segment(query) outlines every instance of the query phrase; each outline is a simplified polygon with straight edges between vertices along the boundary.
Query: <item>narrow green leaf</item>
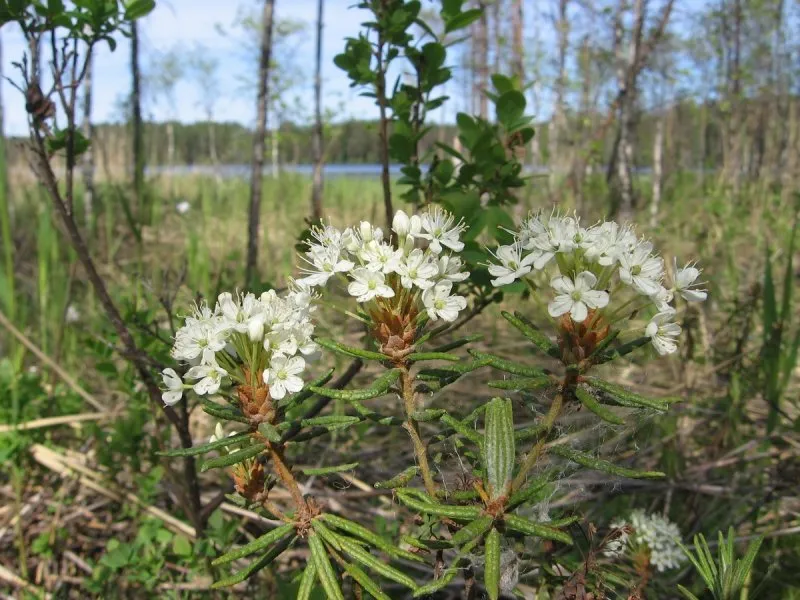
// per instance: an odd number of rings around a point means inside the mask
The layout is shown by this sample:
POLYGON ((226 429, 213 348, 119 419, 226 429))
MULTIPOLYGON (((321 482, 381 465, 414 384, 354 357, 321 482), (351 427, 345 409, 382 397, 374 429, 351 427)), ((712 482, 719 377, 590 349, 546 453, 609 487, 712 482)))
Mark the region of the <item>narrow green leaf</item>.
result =
POLYGON ((500 564, 500 542, 501 536, 497 529, 493 528, 486 537, 485 546, 485 559, 484 582, 485 587, 490 600, 497 600, 499 596, 500 564))
POLYGON ((542 377, 529 377, 498 380, 492 380, 487 382, 487 386, 497 389, 510 390, 517 391, 539 389, 555 385, 557 382, 548 376, 542 377))
POLYGON ((244 432, 201 445, 188 448, 177 449, 164 452, 157 452, 158 455, 166 457, 178 457, 193 456, 207 453, 216 449, 227 446, 233 446, 240 442, 247 440, 251 436, 250 432, 244 432))
POLYGON ((369 594, 378 600, 392 600, 389 596, 382 592, 380 588, 366 572, 356 565, 351 563, 346 563, 344 566, 345 571, 369 594))
POLYGON ((494 398, 488 404, 485 414, 485 442, 483 448, 484 461, 487 471, 489 493, 493 500, 506 494, 512 478, 515 459, 515 452, 513 418, 513 407, 510 399, 494 398))
POLYGON ((384 354, 372 351, 349 346, 327 338, 314 338, 314 341, 321 346, 338 353, 352 357, 370 360, 386 361, 389 358, 384 354))
POLYGON ((270 423, 262 422, 258 427, 258 431, 271 442, 275 443, 279 443, 281 440, 281 434, 275 426, 270 423))
POLYGON ((316 393, 328 397, 347 401, 351 400, 362 401, 378 397, 387 393, 390 387, 400 376, 400 369, 392 369, 378 379, 368 388, 361 390, 342 390, 316 387, 310 388, 316 393))
POLYGON ((428 351, 430 352, 422 352, 409 354, 406 358, 407 361, 412 363, 417 362, 431 360, 443 360, 453 362, 460 360, 458 356, 442 352, 428 351))
POLYGON ((338 415, 330 415, 307 419, 303 419, 301 423, 304 427, 325 426, 329 426, 333 425, 338 426, 348 426, 360 422, 360 418, 356 416, 338 415))
POLYGON ((212 402, 202 404, 202 408, 204 412, 220 420, 227 421, 234 421, 250 425, 250 419, 242 414, 241 411, 228 407, 222 406, 212 402))
POLYGON ((329 600, 344 600, 343 594, 339 585, 337 577, 328 557, 327 552, 322 541, 314 530, 308 534, 308 542, 311 552, 311 558, 317 572, 317 575, 329 600))
POLYGON ((515 431, 515 442, 519 443, 539 437, 540 435, 549 431, 549 427, 545 424, 538 424, 523 428, 515 431))
POLYGON ((511 314, 506 311, 502 311, 501 314, 507 321, 517 329, 542 352, 551 356, 558 356, 558 347, 528 319, 518 312, 511 314))
POLYGON ((461 560, 467 555, 472 552, 482 538, 477 537, 461 549, 449 567, 441 574, 440 578, 418 588, 414 592, 413 597, 417 598, 430 595, 450 584, 459 572, 461 560))
POLYGON ((575 388, 575 394, 577 398, 583 406, 598 416, 602 420, 612 424, 621 425, 625 423, 624 419, 618 416, 610 410, 599 403, 593 395, 584 387, 580 385, 575 388))
POLYGON ((228 577, 214 583, 210 588, 215 589, 232 586, 242 582, 255 573, 269 565, 276 558, 286 550, 293 545, 297 538, 296 536, 288 536, 274 546, 263 556, 255 561, 245 568, 228 577))
POLYGON ((447 412, 443 409, 424 409, 424 410, 415 412, 411 415, 414 420, 421 422, 428 422, 437 420, 441 418, 447 412))
POLYGON ((436 347, 430 350, 432 352, 447 352, 473 342, 482 340, 484 336, 478 333, 479 334, 472 334, 459 339, 436 347))
POLYGON ((569 535, 550 526, 533 522, 519 516, 507 513, 504 517, 505 524, 511 529, 524 534, 561 542, 572 546, 573 542, 569 535))
POLYGON ((344 552, 351 556, 355 560, 377 573, 388 579, 392 580, 413 590, 417 587, 414 579, 409 576, 390 566, 369 553, 351 540, 343 537, 340 541, 344 552))
POLYGON ((592 360, 603 356, 609 346, 614 342, 621 332, 621 329, 614 329, 599 343, 588 357, 588 359, 592 360))
POLYGON ((549 482, 546 476, 542 476, 534 479, 525 487, 512 494, 507 505, 507 510, 511 510, 524 503, 531 501, 536 498, 538 493, 548 488, 549 482))
POLYGON ((617 385, 595 377, 586 377, 586 382, 592 387, 601 390, 610 396, 612 400, 623 406, 642 408, 649 408, 664 412, 669 408, 668 404, 660 400, 646 398, 617 385))
POLYGON ((324 475, 341 472, 350 471, 356 468, 360 464, 357 462, 327 467, 313 468, 307 468, 301 469, 301 472, 309 476, 318 475, 324 475))
POLYGON ((214 468, 218 468, 230 466, 259 455, 267 448, 266 444, 254 444, 230 454, 222 455, 209 460, 205 461, 201 467, 201 473, 214 468))
POLYGON ((310 600, 311 594, 313 591, 316 578, 316 565, 312 560, 306 564, 297 594, 296 600, 310 600))
POLYGON ((647 336, 643 336, 597 355, 593 362, 600 364, 603 363, 618 359, 651 342, 651 339, 647 336))
POLYGON ((454 534, 450 541, 455 547, 459 547, 473 540, 477 537, 482 536, 489 530, 493 523, 493 517, 486 515, 479 517, 461 528, 454 534))
POLYGON ((557 445, 548 449, 549 453, 568 459, 584 467, 618 476, 634 479, 645 479, 662 478, 666 476, 664 473, 655 471, 641 471, 618 466, 608 461, 594 457, 590 455, 568 447, 564 445, 557 445))
POLYGON ((294 394, 288 395, 279 401, 278 402, 278 406, 282 408, 287 408, 301 403, 315 394, 310 388, 311 386, 318 387, 322 386, 328 382, 332 377, 334 369, 332 368, 318 378, 308 383, 304 389, 294 394))
POLYGON ((516 362, 493 355, 480 352, 472 349, 468 352, 476 358, 486 360, 490 366, 502 371, 517 375, 536 378, 547 377, 546 372, 539 368, 527 366, 516 362))
POLYGON ((448 517, 452 519, 470 521, 474 520, 480 515, 481 511, 480 507, 468 506, 456 506, 423 502, 414 498, 408 494, 397 490, 397 497, 408 507, 423 513, 438 516, 448 517))
POLYGON ((484 441, 484 437, 462 421, 453 417, 450 414, 446 413, 442 415, 440 420, 461 435, 476 444, 482 446, 484 441))
POLYGON ((361 538, 373 546, 385 552, 391 556, 400 557, 415 561, 425 561, 421 557, 417 555, 397 547, 382 537, 359 524, 330 513, 323 513, 319 518, 330 525, 347 533, 353 536, 361 538))
POLYGON ((294 524, 288 523, 276 528, 245 545, 228 552, 217 558, 212 561, 212 566, 219 566, 239 559, 264 549, 274 544, 284 537, 290 532, 294 530, 294 524))
POLYGON ((401 425, 404 421, 396 417, 390 416, 382 415, 366 407, 358 400, 348 399, 349 403, 359 415, 365 419, 387 426, 396 426, 401 425))
POLYGON ((392 489, 406 486, 412 479, 418 475, 419 471, 419 467, 416 465, 409 467, 391 479, 375 483, 374 487, 378 489, 392 489))
POLYGON ((695 595, 682 585, 678 584, 678 588, 684 595, 687 599, 688 600, 700 600, 695 595))

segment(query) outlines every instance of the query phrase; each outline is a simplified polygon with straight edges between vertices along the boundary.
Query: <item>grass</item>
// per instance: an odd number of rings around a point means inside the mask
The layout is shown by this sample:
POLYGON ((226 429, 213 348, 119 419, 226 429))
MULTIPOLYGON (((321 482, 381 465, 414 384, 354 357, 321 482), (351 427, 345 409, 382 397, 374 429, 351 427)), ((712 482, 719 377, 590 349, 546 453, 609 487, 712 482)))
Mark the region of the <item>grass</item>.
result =
MULTIPOLYGON (((755 184, 737 192, 685 174, 665 189, 659 226, 649 231, 645 197, 639 230, 653 239, 667 259, 697 257, 710 290, 710 303, 686 316, 687 343, 681 354, 655 371, 635 364, 613 375, 630 382, 644 381, 659 392, 675 388, 691 399, 668 417, 646 420, 633 440, 654 453, 661 467, 678 477, 692 477, 691 467, 726 457, 744 445, 791 437, 779 424, 771 435, 765 427, 771 411, 761 391, 776 392, 764 375, 776 377, 773 361, 780 361, 781 423, 797 418, 797 372, 789 351, 775 359, 764 340, 778 318, 774 311, 761 318, 765 286, 787 327, 798 330, 789 317, 797 312, 797 278, 791 276, 789 241, 795 221, 795 207, 785 194, 755 184)), ((159 476, 151 452, 167 435, 136 390, 136 378, 113 351, 114 338, 43 195, 37 188, 17 189, 10 198, 0 184, 0 230, 3 258, 0 273, 0 305, 5 314, 41 349, 106 403, 127 409, 115 422, 0 435, 0 457, 13 459, 14 471, 0 473, 0 481, 12 483, 12 498, 22 506, 32 491, 9 473, 27 472, 32 487, 49 477, 31 462, 24 449, 35 442, 82 449, 94 437, 98 460, 121 485, 159 498, 159 476), (81 314, 76 322, 65 318, 70 304, 81 314)), ((186 177, 150 182, 156 201, 153 224, 139 231, 126 216, 126 189, 116 184, 99 185, 93 217, 83 225, 99 269, 137 336, 157 356, 165 357, 166 346, 148 334, 147 324, 153 322, 169 337, 168 311, 181 313, 195 299, 242 285, 249 191, 247 181, 186 177), (186 200, 190 211, 179 215, 176 205, 186 200)), ((687 535, 701 531, 713 538, 714 530, 750 523, 775 531, 795 525, 779 490, 763 501, 767 510, 752 512, 755 493, 736 490, 764 489, 775 482, 764 474, 776 464, 758 455, 728 471, 713 469, 700 476, 714 478, 731 496, 706 496, 675 487, 672 504, 687 535)), ((259 264, 262 282, 281 287, 295 268, 295 244, 310 208, 311 180, 300 175, 265 179, 259 264)), ((0 412, 10 422, 85 411, 87 407, 7 334, 0 332, 0 392, 9 394, 13 401, 0 412)), ((378 178, 328 178, 324 196, 326 215, 338 225, 383 219, 382 195, 378 178)), ((783 598, 781 588, 797 584, 800 551, 796 539, 778 537, 763 544, 767 559, 757 559, 757 573, 774 581, 764 597, 783 598)), ((483 332, 495 352, 513 355, 520 349, 498 312, 510 302, 472 323, 472 330, 483 332)), ((346 463, 347 449, 359 448, 369 456, 394 440, 369 428, 357 439, 345 436, 320 452, 330 454, 330 464, 346 463)), ((635 496, 603 490, 590 515, 600 521, 630 505, 635 496)), ((538 178, 521 196, 520 207, 512 209, 518 217, 529 208, 549 209, 551 195, 538 178)), ((0 561, 31 565, 44 559, 30 554, 31 539, 19 529, 16 548, 0 552, 0 561)), ((595 192, 584 216, 589 222, 604 215, 607 194, 601 179, 586 187, 595 192)), ((118 553, 106 553, 94 572, 116 577, 125 568, 118 553)), ((110 516, 127 524, 118 536, 136 537, 145 524, 136 512, 110 516)), ((166 552, 190 573, 203 571, 177 548, 163 544, 166 552)), ((477 388, 474 381, 455 388, 451 402, 470 402, 477 388)), ((391 470, 392 454, 378 451, 373 468, 391 470)), ((211 425, 197 418, 192 424, 199 439, 211 425)), ((337 329, 339 322, 322 313, 322 329, 337 329)), ((574 204, 569 196, 557 194, 560 208, 567 211, 574 204)), ((83 216, 81 192, 77 193, 75 213, 83 216)), ((101 538, 95 551, 102 554, 107 538, 101 538)), ((160 571, 148 562, 141 572, 160 571)), ((101 598, 105 583, 95 582, 101 598)), ((639 189, 650 189, 643 179, 639 189)))

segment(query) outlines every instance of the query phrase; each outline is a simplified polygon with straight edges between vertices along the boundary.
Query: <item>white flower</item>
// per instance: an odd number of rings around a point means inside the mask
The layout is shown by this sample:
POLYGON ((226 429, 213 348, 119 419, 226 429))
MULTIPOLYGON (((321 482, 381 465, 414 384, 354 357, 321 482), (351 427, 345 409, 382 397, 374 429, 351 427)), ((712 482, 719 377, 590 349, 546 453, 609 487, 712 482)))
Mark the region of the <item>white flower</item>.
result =
POLYGON ((651 342, 659 355, 665 355, 673 353, 677 350, 677 344, 675 340, 681 333, 681 328, 678 324, 671 322, 676 313, 674 309, 670 309, 658 313, 652 318, 646 327, 645 331, 645 335, 651 338, 651 342))
POLYGON ((165 368, 162 372, 163 385, 168 389, 162 392, 162 399, 165 405, 172 406, 182 399, 184 385, 180 377, 173 368, 165 368))
POLYGON ((465 298, 457 295, 451 296, 452 283, 448 281, 444 281, 424 291, 422 297, 423 303, 431 320, 436 320, 440 318, 445 321, 450 322, 455 321, 460 311, 466 308, 467 303, 465 298))
POLYGON ((660 286, 658 291, 650 297, 659 312, 673 310, 673 308, 669 305, 673 298, 673 292, 661 286, 660 286))
POLYGON ((73 304, 69 304, 65 313, 65 319, 66 323, 74 323, 80 320, 81 316, 79 311, 73 304))
POLYGON ((345 273, 351 270, 355 266, 353 262, 341 257, 341 250, 335 246, 315 246, 311 247, 310 251, 306 253, 307 258, 303 259, 311 266, 300 270, 307 275, 298 281, 301 285, 309 287, 323 286, 335 273, 345 273))
POLYGON ((250 293, 235 299, 230 292, 223 292, 218 297, 218 304, 225 324, 238 333, 247 333, 251 341, 261 341, 263 336, 266 317, 264 307, 254 294, 250 293))
POLYGON ((459 253, 464 248, 464 244, 459 239, 461 233, 466 227, 462 221, 456 222, 454 216, 438 207, 431 213, 426 213, 421 216, 421 227, 424 232, 421 232, 416 236, 429 241, 429 249, 435 254, 440 254, 443 246, 459 253))
POLYGON ((397 267, 396 271, 401 277, 401 284, 404 288, 409 289, 414 286, 424 290, 433 286, 435 282, 432 280, 440 273, 437 264, 429 259, 421 249, 414 249, 409 254, 397 267))
POLYGON ((419 216, 413 214, 410 218, 403 210, 398 210, 393 218, 392 227, 393 231, 397 234, 399 240, 403 240, 408 236, 415 237, 421 232, 421 221, 419 216))
POLYGON ((175 342, 171 354, 175 359, 195 363, 198 359, 206 364, 212 360, 215 353, 223 349, 226 345, 229 330, 214 320, 202 321, 190 324, 187 318, 187 325, 177 332, 175 342))
POLYGON ((469 277, 469 272, 461 271, 463 264, 461 260, 458 256, 449 255, 445 254, 441 254, 438 259, 438 277, 444 281, 459 282, 463 281, 469 277))
POLYGON ((214 359, 208 364, 202 364, 191 368, 185 375, 187 379, 198 380, 192 387, 195 392, 199 395, 210 394, 216 393, 220 388, 222 377, 227 376, 227 372, 218 365, 214 359))
POLYGON ((620 279, 625 283, 635 288, 639 293, 649 296, 656 294, 661 286, 661 281, 663 274, 663 259, 651 255, 652 244, 648 242, 641 242, 630 252, 623 252, 619 258, 620 262, 619 273, 620 279))
POLYGON ((210 438, 208 443, 212 443, 216 441, 224 439, 225 435, 221 423, 217 422, 214 432, 210 438))
POLYGON ((569 312, 573 321, 581 323, 587 318, 589 308, 595 309, 605 307, 609 301, 609 296, 607 292, 592 289, 597 282, 597 278, 590 271, 585 271, 578 274, 574 281, 570 278, 565 276, 555 277, 551 282, 551 286, 559 293, 548 306, 549 314, 555 318, 569 312))
POLYGON ((185 214, 189 211, 191 207, 189 201, 183 200, 185 201, 178 202, 175 206, 176 212, 181 215, 185 214))
POLYGON ((497 287, 509 284, 527 274, 531 271, 533 263, 536 257, 534 253, 523 257, 522 254, 522 246, 520 242, 517 242, 512 245, 500 246, 494 254, 501 265, 491 264, 488 265, 488 270, 491 276, 496 277, 491 282, 493 286, 497 287))
POLYGON ((653 514, 647 515, 641 509, 631 512, 630 522, 634 530, 632 537, 633 544, 646 546, 650 552, 650 563, 660 572, 679 567, 680 563, 684 561, 685 557, 678 543, 682 537, 678 526, 661 515, 653 514))
POLYGON ((546 226, 539 217, 533 216, 523 223, 524 231, 519 235, 524 249, 533 250, 535 255, 533 266, 538 270, 543 269, 556 253, 564 253, 571 252, 575 247, 574 239, 578 229, 577 220, 571 217, 564 217, 554 214, 549 219, 546 226))
POLYGON ((377 242, 373 240, 367 244, 365 248, 360 252, 359 256, 366 264, 366 268, 372 271, 379 271, 385 274, 391 273, 395 271, 402 256, 402 251, 396 249, 389 244, 377 242))
POLYGON ((623 520, 616 520, 610 524, 612 531, 617 530, 614 534, 614 538, 607 541, 603 550, 603 555, 610 558, 616 558, 622 555, 627 547, 629 542, 630 536, 626 528, 628 524, 623 520))
POLYGON ((688 265, 678 271, 676 264, 675 290, 688 302, 701 302, 706 300, 707 296, 707 290, 701 289, 692 289, 693 284, 702 272, 694 266, 688 265))
POLYGON ((355 296, 357 302, 362 303, 367 302, 377 297, 384 297, 388 298, 393 297, 395 293, 393 289, 385 283, 384 274, 361 267, 354 270, 351 275, 353 280, 348 286, 348 292, 351 296, 355 296))
POLYGON ((270 368, 267 374, 267 379, 270 395, 273 399, 280 400, 288 393, 296 393, 303 389, 303 380, 297 375, 305 369, 305 360, 301 357, 293 357, 289 358, 281 356, 277 356, 271 361, 270 368))

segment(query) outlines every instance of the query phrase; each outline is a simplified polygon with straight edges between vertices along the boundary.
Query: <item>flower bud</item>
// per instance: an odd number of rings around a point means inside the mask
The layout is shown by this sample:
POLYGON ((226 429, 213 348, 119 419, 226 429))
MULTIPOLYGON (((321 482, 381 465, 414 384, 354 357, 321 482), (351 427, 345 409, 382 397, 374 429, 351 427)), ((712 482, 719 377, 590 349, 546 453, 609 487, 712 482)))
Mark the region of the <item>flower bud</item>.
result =
POLYGON ((370 223, 365 221, 361 221, 359 228, 361 238, 365 243, 373 240, 373 229, 370 223))
POLYGON ((392 222, 392 229, 397 235, 399 240, 404 238, 410 233, 410 220, 407 214, 403 210, 398 210, 395 215, 392 222))

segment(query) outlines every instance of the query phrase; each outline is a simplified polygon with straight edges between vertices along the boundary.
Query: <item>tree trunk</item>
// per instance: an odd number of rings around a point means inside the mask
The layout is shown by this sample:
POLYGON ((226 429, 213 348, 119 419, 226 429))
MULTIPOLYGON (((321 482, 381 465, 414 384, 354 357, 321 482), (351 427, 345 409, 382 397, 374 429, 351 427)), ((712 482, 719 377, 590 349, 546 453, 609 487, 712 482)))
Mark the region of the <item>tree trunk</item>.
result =
POLYGON ((567 127, 566 120, 565 97, 567 81, 567 56, 569 40, 569 24, 567 15, 569 0, 559 0, 559 12, 556 27, 558 38, 558 63, 555 90, 555 103, 550 144, 550 178, 551 190, 555 188, 555 183, 563 169, 566 159, 566 131, 567 127))
POLYGON ((271 132, 270 137, 271 163, 271 173, 273 178, 277 178, 279 175, 279 143, 280 127, 277 123, 275 127, 271 132))
POLYGON ((655 228, 658 223, 658 215, 662 192, 663 178, 663 161, 664 139, 664 115, 662 114, 657 118, 654 138, 652 176, 652 199, 650 209, 650 227, 655 228))
MULTIPOLYGON (((94 150, 91 143, 82 157, 82 166, 84 189, 84 205, 85 223, 87 231, 91 231, 94 208, 94 173, 95 167, 94 150)), ((92 109, 93 57, 89 57, 83 85, 83 111, 82 134, 89 142, 94 142, 94 134, 91 116, 92 109)))
POLYGON ((314 164, 312 188, 311 209, 311 216, 313 221, 321 220, 323 213, 322 205, 323 183, 323 134, 322 111, 322 53, 323 31, 323 14, 324 0, 317 0, 317 7, 316 45, 314 91, 314 102, 315 120, 312 141, 312 151, 314 164))
POLYGON ((512 15, 513 64, 512 65, 512 74, 518 79, 518 83, 522 86, 524 82, 524 23, 523 0, 513 0, 512 15))
POLYGON ((151 220, 151 203, 144 189, 144 179, 145 159, 142 116, 141 109, 141 78, 139 64, 139 46, 138 25, 135 20, 131 25, 131 69, 132 81, 131 104, 132 115, 133 165, 133 188, 135 205, 140 212, 140 219, 143 224, 149 224, 151 220))
POLYGON ((482 2, 478 4, 482 12, 480 17, 476 23, 474 43, 476 64, 475 63, 476 78, 473 92, 475 96, 479 114, 481 118, 488 119, 488 99, 485 93, 488 84, 489 74, 488 55, 489 51, 488 44, 488 22, 485 4, 482 2))
POLYGON ((249 211, 248 236, 246 267, 246 281, 248 286, 256 285, 259 236, 259 225, 262 194, 262 186, 268 106, 268 90, 270 59, 272 44, 273 21, 275 0, 265 0, 262 18, 262 29, 259 68, 259 80, 257 94, 257 110, 256 125, 253 142, 251 173, 251 187, 249 211))

